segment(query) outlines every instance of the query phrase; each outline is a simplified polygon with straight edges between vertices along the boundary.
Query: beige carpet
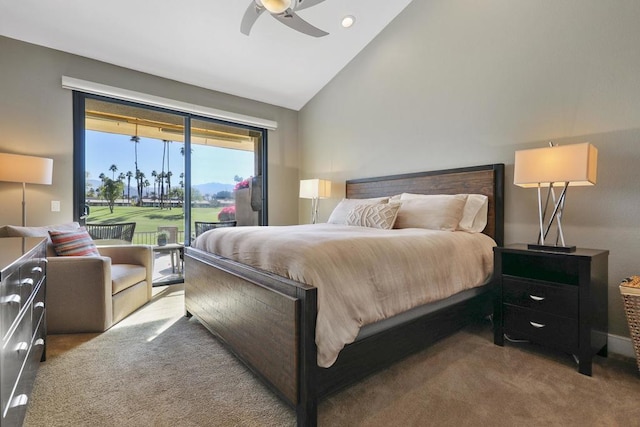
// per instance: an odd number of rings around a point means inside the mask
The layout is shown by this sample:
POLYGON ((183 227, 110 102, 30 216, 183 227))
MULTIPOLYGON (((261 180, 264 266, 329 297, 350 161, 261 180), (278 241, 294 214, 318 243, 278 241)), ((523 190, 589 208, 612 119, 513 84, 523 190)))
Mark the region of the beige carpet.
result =
MULTIPOLYGON (((40 366, 24 426, 289 426, 295 424, 293 411, 281 402, 211 336, 196 320, 183 318, 183 292, 179 286, 162 289, 152 302, 106 333, 50 336, 48 342, 48 360, 40 366)), ((634 360, 596 357, 592 378, 577 374, 572 357, 524 344, 507 344, 503 349, 492 344, 490 324, 471 327, 321 402, 319 412, 319 426, 623 426, 640 425, 640 378, 634 360)))

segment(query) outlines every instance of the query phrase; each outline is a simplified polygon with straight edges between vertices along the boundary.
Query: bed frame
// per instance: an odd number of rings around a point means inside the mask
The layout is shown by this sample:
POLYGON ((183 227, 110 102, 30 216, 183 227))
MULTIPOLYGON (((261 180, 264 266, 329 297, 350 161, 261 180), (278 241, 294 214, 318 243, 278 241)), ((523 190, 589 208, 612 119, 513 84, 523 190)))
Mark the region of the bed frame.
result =
MULTIPOLYGON (((298 426, 313 426, 317 424, 317 403, 319 399, 395 362, 458 330, 470 322, 492 312, 491 284, 485 286, 486 290, 478 295, 347 345, 341 352, 335 364, 329 368, 318 368, 315 339, 317 299, 317 289, 210 253, 187 247, 185 251, 185 303, 187 316, 194 316, 288 404, 295 408, 298 426)), ((488 225, 484 232, 494 238, 499 245, 503 244, 503 222, 504 164, 480 166, 346 181, 346 198, 363 198, 389 196, 405 192, 427 194, 448 194, 469 193, 484 194, 489 197, 488 225)))

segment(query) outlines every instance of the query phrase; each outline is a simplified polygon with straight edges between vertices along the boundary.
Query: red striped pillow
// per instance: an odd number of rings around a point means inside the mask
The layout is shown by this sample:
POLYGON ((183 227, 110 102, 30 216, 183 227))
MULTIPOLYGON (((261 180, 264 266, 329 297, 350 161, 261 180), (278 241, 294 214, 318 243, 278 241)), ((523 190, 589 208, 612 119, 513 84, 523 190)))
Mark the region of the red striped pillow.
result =
POLYGON ((54 231, 50 230, 49 234, 53 243, 54 250, 58 256, 98 256, 100 255, 95 244, 84 227, 79 227, 81 228, 71 231, 54 231))

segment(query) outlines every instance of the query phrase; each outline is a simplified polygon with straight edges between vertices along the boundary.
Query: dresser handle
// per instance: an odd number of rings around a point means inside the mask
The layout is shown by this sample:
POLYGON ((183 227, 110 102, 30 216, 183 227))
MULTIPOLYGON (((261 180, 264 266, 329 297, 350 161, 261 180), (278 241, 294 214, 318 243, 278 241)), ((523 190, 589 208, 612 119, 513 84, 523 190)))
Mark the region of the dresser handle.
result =
POLYGON ((42 267, 38 266, 34 267, 31 270, 32 273, 42 273, 43 271, 42 267))
POLYGON ((26 278, 22 280, 20 284, 22 286, 28 285, 29 286, 33 286, 34 282, 33 278, 26 278))
POLYGON ((45 306, 44 302, 40 301, 40 302, 35 303, 34 308, 44 308, 45 306))
POLYGON ((27 405, 28 400, 28 396, 25 394, 21 394, 17 396, 16 396, 11 400, 10 407, 13 408, 20 406, 24 406, 27 405))
POLYGON ((1 298, 0 303, 5 304, 9 304, 14 303, 18 304, 22 301, 20 295, 16 294, 12 294, 1 298))
POLYGON ((40 346, 44 345, 45 342, 43 338, 39 338, 34 342, 34 346, 40 346))
POLYGON ((15 349, 16 352, 27 351, 29 348, 29 346, 27 342, 19 342, 15 349))
POLYGON ((532 300, 537 301, 542 301, 546 298, 545 297, 541 297, 533 295, 530 294, 529 296, 532 300))
POLYGON ((533 326, 537 328, 542 328, 546 326, 545 324, 535 323, 537 322, 530 321, 529 323, 533 326))

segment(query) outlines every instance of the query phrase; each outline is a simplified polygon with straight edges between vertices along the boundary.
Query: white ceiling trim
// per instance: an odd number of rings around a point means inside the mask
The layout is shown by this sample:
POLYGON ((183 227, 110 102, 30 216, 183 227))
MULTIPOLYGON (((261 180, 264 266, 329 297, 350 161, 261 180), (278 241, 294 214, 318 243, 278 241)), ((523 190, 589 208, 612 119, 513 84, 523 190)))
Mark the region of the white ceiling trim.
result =
POLYGON ((276 130, 279 122, 270 120, 226 111, 204 106, 188 103, 176 100, 102 84, 66 76, 62 76, 62 87, 66 89, 75 90, 96 95, 100 95, 127 101, 135 102, 182 112, 195 114, 200 116, 253 126, 270 130, 276 130))

